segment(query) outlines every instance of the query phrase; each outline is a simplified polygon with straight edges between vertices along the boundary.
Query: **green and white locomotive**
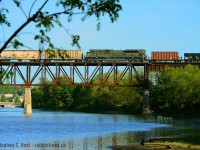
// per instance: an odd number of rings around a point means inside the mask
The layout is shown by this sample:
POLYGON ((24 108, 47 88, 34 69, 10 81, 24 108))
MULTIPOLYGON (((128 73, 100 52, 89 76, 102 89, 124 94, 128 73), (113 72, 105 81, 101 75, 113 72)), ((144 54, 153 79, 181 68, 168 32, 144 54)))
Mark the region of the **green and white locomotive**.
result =
POLYGON ((90 49, 90 51, 86 53, 86 57, 87 61, 91 61, 91 62, 95 61, 99 62, 108 61, 112 61, 116 62, 120 61, 137 62, 137 61, 140 62, 146 61, 146 51, 143 49, 131 49, 121 50, 103 49, 90 49))

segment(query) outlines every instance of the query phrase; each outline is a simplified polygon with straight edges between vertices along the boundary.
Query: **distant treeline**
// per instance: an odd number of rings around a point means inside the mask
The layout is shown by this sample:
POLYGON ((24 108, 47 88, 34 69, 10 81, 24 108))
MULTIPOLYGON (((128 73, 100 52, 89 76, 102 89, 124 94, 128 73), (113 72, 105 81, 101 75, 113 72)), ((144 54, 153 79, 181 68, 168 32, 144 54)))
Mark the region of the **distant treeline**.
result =
MULTIPOLYGON (((131 87, 97 87, 99 86, 91 87, 86 87, 77 86, 73 87, 34 87, 32 90, 32 102, 33 108, 53 109, 56 110, 78 111, 91 112, 97 112, 110 113, 114 112, 133 113, 137 113, 142 111, 142 101, 141 88, 131 87)), ((128 82, 128 76, 125 76, 122 82, 128 82)), ((114 76, 111 76, 107 82, 112 82, 114 76)), ((65 82, 65 78, 60 78, 61 82, 65 82)), ((98 78, 97 78, 90 82, 98 82, 98 78)), ((137 82, 136 77, 133 77, 133 82, 137 82)))
POLYGON ((0 94, 10 94, 17 95, 21 96, 24 95, 25 91, 25 87, 19 86, 0 86, 0 94))

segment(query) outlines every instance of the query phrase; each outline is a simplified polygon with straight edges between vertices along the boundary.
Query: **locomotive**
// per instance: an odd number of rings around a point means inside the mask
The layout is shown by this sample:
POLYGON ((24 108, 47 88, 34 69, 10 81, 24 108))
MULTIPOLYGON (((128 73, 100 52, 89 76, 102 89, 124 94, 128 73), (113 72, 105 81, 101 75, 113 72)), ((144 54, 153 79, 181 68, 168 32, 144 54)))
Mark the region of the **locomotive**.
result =
POLYGON ((130 62, 137 61, 135 62, 139 61, 141 62, 146 61, 146 51, 143 49, 131 49, 121 50, 103 49, 90 49, 90 51, 86 53, 86 61, 101 61, 99 62, 108 61, 128 61, 130 62))
POLYGON ((200 61, 200 53, 184 53, 184 58, 180 57, 179 58, 179 53, 176 51, 172 52, 162 51, 157 51, 151 52, 151 56, 148 60, 147 58, 146 51, 145 49, 127 49, 123 50, 103 49, 90 49, 88 53, 87 51, 85 57, 82 50, 42 50, 44 51, 36 50, 4 50, 0 55, 0 61, 28 61, 37 62, 41 61, 45 62, 56 61, 64 61, 85 62, 122 62, 120 61, 127 62, 160 62, 164 61, 173 62, 179 62, 183 61, 190 62, 195 62, 200 61))

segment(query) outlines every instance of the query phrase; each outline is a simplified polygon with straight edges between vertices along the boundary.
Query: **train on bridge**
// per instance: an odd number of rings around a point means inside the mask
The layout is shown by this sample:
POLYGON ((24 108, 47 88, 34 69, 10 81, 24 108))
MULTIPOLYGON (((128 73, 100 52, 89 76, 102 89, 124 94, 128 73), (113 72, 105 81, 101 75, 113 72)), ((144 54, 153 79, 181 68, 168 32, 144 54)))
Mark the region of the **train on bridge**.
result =
POLYGON ((27 61, 36 62, 43 61, 41 62, 62 61, 84 62, 118 62, 122 61, 131 62, 167 62, 165 61, 172 62, 180 62, 184 61, 189 62, 193 62, 200 61, 200 53, 184 53, 184 57, 180 57, 178 51, 155 51, 151 52, 151 56, 147 57, 145 49, 129 49, 123 50, 101 49, 90 49, 88 53, 87 51, 85 55, 84 55, 82 50, 28 50, 4 50, 0 55, 0 61, 27 61))

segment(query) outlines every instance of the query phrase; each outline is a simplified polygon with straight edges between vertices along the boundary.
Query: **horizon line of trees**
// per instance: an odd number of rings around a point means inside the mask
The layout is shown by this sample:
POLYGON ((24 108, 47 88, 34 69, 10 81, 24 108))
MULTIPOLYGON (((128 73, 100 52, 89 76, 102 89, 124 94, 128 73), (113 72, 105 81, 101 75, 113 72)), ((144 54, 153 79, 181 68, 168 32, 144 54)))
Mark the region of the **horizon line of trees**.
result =
MULTIPOLYGON (((142 111, 142 99, 141 88, 133 87, 103 87, 99 86, 89 87, 74 86, 70 87, 51 87, 45 86, 47 87, 34 87, 32 90, 32 100, 33 108, 39 108, 48 109, 73 111, 96 112, 114 112, 133 113, 137 113, 142 111)), ((114 75, 111 75, 107 80, 108 83, 113 82, 114 75)), ((126 83, 128 82, 128 75, 123 78, 121 82, 126 83)), ((132 82, 137 83, 138 81, 136 76, 133 76, 132 82)), ((99 81, 98 76, 91 81, 94 83, 99 81)), ((60 82, 66 82, 64 78, 60 78, 60 82)), ((47 82, 52 82, 51 80, 47 82)))

